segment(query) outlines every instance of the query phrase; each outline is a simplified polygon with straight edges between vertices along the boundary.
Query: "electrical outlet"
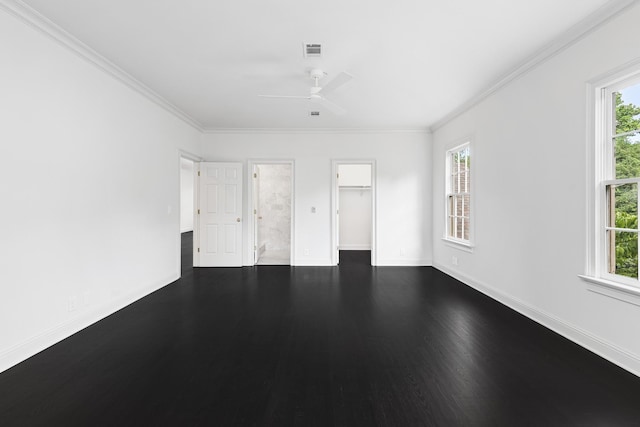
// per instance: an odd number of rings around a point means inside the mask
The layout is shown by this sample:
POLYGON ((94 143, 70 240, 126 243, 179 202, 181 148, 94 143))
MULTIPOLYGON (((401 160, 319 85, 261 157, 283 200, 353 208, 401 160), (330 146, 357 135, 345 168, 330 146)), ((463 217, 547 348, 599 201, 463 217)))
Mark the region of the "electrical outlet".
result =
POLYGON ((404 257, 405 255, 406 257, 406 250, 405 248, 401 248, 400 251, 400 256, 404 257))
POLYGON ((456 256, 452 256, 451 261, 453 266, 454 265, 458 265, 458 258, 456 256))
POLYGON ((305 256, 309 256, 310 255, 310 251, 307 247, 307 249, 303 249, 305 250, 303 251, 305 256))

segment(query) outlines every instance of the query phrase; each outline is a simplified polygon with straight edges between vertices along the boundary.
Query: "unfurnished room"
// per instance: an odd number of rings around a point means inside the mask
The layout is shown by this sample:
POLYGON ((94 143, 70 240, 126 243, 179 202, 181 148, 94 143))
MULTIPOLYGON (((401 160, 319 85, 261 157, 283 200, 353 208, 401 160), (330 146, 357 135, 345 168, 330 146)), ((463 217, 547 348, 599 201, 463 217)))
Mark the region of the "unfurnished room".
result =
POLYGON ((173 0, 0 0, 0 195, 2 200, 0 260, 0 426, 640 426, 640 281, 638 208, 640 204, 640 2, 636 0, 441 1, 173 0))

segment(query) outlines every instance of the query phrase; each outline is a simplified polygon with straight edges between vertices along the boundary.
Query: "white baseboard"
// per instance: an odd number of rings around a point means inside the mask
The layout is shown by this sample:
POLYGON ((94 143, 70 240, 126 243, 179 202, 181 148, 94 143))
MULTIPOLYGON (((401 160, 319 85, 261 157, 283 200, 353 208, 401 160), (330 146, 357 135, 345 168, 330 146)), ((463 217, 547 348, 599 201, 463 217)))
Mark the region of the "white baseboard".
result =
POLYGON ((400 258, 398 259, 378 259, 376 265, 377 266, 432 266, 432 259, 414 259, 400 258))
POLYGON ((516 311, 598 355, 635 375, 640 377, 640 357, 600 338, 557 317, 510 296, 488 285, 438 263, 434 263, 434 267, 516 311))
POLYGON ((87 327, 161 288, 179 279, 180 275, 173 275, 165 279, 127 293, 108 302, 79 313, 76 317, 42 332, 6 349, 0 349, 0 372, 4 371, 87 327))

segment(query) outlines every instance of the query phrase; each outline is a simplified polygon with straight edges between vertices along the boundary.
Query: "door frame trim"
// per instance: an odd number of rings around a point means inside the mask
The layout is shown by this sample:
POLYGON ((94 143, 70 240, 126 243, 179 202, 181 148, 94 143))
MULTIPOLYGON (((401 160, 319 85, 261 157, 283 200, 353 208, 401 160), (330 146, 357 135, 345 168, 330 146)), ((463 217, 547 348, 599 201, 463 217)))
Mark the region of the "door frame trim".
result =
POLYGON ((291 202, 290 247, 290 266, 296 265, 295 248, 295 159, 249 159, 247 170, 247 209, 246 216, 252 220, 247 220, 247 234, 248 238, 247 245, 246 258, 249 262, 245 265, 256 266, 254 256, 254 248, 256 240, 256 234, 254 216, 253 210, 258 208, 254 206, 254 180, 253 175, 255 166, 263 164, 286 164, 291 166, 291 202))
POLYGON ((376 267, 377 263, 377 184, 376 159, 333 159, 331 169, 332 173, 331 178, 331 209, 330 213, 331 221, 331 247, 330 249, 332 265, 338 265, 339 259, 337 237, 339 232, 338 225, 337 211, 339 192, 337 179, 338 169, 339 165, 348 165, 367 164, 371 165, 371 212, 372 216, 371 245, 371 265, 376 267))

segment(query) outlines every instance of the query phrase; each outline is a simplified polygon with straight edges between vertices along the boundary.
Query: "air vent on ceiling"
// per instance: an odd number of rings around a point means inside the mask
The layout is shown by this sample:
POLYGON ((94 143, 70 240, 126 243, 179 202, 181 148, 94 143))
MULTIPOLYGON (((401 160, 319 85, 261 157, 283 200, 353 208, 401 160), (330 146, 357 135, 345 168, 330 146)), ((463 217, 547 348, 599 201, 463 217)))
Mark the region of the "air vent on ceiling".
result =
POLYGON ((317 58, 322 56, 322 48, 321 44, 317 43, 305 43, 303 44, 304 48, 304 57, 311 58, 317 58))
POLYGON ((310 111, 310 116, 319 116, 320 114, 320 112, 318 111, 310 111))

